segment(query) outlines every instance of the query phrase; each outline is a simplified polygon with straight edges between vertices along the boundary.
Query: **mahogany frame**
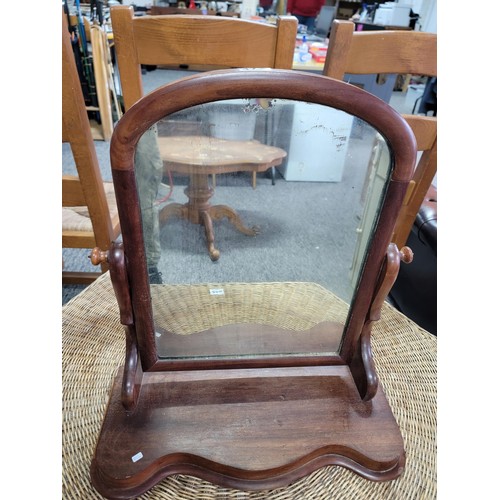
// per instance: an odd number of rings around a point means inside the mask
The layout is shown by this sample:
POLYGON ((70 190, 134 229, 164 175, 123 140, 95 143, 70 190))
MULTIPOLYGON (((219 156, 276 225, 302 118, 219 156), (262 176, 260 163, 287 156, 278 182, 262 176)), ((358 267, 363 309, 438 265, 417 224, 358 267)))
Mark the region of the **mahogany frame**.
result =
MULTIPOLYGON (((405 120, 385 102, 354 86, 327 77, 288 70, 266 69, 238 69, 202 73, 161 87, 141 99, 126 112, 115 128, 111 142, 111 165, 122 230, 123 244, 116 244, 109 253, 93 252, 93 263, 107 261, 120 310, 120 317, 126 331, 126 355, 123 377, 118 376, 96 451, 106 447, 107 432, 118 426, 125 428, 133 417, 146 426, 142 413, 150 402, 141 400, 141 390, 148 394, 149 388, 164 380, 166 392, 175 373, 183 372, 198 377, 201 370, 212 370, 214 380, 224 383, 225 373, 259 373, 260 369, 293 370, 303 366, 312 376, 316 371, 326 370, 343 380, 338 406, 345 413, 355 404, 371 411, 376 433, 380 422, 384 422, 391 461, 374 456, 361 456, 356 450, 357 444, 331 449, 317 450, 310 456, 288 464, 260 471, 243 471, 197 456, 187 457, 179 453, 155 451, 158 458, 147 471, 121 480, 104 472, 104 460, 93 459, 91 480, 99 491, 111 498, 127 498, 145 491, 167 475, 180 472, 193 474, 228 486, 255 489, 282 486, 323 465, 336 464, 345 466, 369 479, 378 480, 392 479, 401 473, 404 463, 404 450, 401 437, 378 381, 371 353, 370 338, 372 324, 379 318, 382 304, 397 276, 400 260, 411 263, 411 251, 405 248, 400 251, 390 240, 416 162, 416 143, 413 133, 405 120), (158 358, 146 261, 142 236, 140 204, 135 186, 134 155, 136 146, 143 133, 162 118, 185 108, 214 101, 239 98, 258 98, 264 96, 321 104, 347 112, 363 120, 376 129, 385 139, 392 154, 392 169, 378 219, 351 305, 339 353, 331 356, 219 360, 166 360, 158 358), (121 411, 116 405, 121 400, 121 411)), ((366 433, 366 417, 352 420, 358 430, 356 435, 366 433)), ((300 432, 301 423, 297 421, 295 432, 300 432)))

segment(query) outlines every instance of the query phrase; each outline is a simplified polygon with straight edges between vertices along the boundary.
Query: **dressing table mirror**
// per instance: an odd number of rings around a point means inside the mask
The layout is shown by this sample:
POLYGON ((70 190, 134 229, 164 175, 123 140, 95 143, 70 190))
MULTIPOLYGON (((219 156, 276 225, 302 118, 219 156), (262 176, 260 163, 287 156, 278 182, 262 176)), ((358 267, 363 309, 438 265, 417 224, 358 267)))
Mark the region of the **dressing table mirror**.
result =
POLYGON ((111 163, 123 237, 107 252, 93 250, 92 262, 107 261, 124 329, 125 358, 115 380, 90 469, 93 486, 106 498, 134 498, 171 474, 190 474, 227 487, 249 490, 283 487, 325 465, 341 465, 371 481, 396 479, 404 469, 405 455, 401 434, 376 374, 369 336, 402 262, 411 262, 411 250, 391 244, 392 231, 416 161, 415 138, 405 121, 387 104, 357 87, 325 77, 288 70, 247 69, 206 72, 163 86, 139 100, 118 122, 111 143, 111 163), (282 177, 274 186, 265 175, 273 167, 282 177), (260 176, 255 190, 249 181, 252 171, 260 176))

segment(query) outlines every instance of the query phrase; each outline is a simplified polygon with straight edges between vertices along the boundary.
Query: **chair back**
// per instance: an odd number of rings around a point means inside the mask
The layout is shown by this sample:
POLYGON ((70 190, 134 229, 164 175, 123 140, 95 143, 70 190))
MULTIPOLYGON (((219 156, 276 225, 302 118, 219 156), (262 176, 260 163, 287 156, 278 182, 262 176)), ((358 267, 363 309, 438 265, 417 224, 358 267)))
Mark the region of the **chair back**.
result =
POLYGON ((297 27, 297 19, 292 16, 279 17, 276 25, 266 24, 260 22, 229 17, 199 15, 166 15, 134 17, 132 7, 122 6, 113 6, 111 10, 112 25, 125 109, 129 109, 143 94, 141 75, 141 65, 173 66, 177 68, 185 66, 201 66, 208 69, 237 68, 269 68, 292 69, 297 27))
POLYGON ((358 74, 376 74, 383 73, 424 75, 429 76, 437 76, 437 35, 432 33, 402 30, 354 31, 354 23, 347 21, 333 20, 328 47, 332 49, 327 54, 324 69, 324 74, 333 78, 342 79, 345 73, 358 74))
MULTIPOLYGON (((354 31, 354 23, 347 21, 333 20, 323 75, 342 80, 345 74, 409 74, 433 77, 437 75, 437 34, 402 30, 354 31)), ((437 171, 437 118, 406 114, 403 115, 415 134, 418 151, 422 152, 411 182, 394 231, 393 241, 400 248, 405 244, 410 233, 414 220, 437 171)))
MULTIPOLYGON (((62 141, 70 144, 78 175, 74 176, 64 175, 62 179, 62 195, 63 217, 62 248, 91 248, 98 246, 104 250, 110 248, 112 240, 116 238, 120 232, 120 228, 112 184, 103 182, 77 69, 65 15, 63 13, 62 40, 62 141), (110 202, 115 205, 110 207, 110 202)), ((63 271, 63 283, 89 283, 97 277, 100 273, 75 273, 63 271)), ((105 263, 101 270, 107 270, 105 263)))

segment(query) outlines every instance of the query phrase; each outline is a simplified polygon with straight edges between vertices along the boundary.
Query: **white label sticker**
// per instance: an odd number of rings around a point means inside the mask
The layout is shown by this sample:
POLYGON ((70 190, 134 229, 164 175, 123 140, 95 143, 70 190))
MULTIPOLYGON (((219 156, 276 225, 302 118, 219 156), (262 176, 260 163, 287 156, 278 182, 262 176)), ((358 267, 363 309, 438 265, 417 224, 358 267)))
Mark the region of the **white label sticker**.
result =
POLYGON ((131 458, 134 463, 138 461, 143 458, 143 456, 142 452, 139 452, 133 456, 131 457, 133 458, 131 458))
POLYGON ((217 289, 210 289, 210 295, 224 295, 224 290, 221 288, 217 289))

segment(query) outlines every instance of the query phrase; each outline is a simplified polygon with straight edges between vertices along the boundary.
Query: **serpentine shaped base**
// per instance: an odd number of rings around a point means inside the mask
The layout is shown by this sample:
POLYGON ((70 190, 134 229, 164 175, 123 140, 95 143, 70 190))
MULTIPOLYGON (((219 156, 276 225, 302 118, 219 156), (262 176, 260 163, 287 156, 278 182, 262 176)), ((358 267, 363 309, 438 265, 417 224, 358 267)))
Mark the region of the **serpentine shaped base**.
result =
POLYGON ((137 407, 134 412, 126 412, 121 401, 121 373, 116 378, 91 467, 91 477, 94 487, 106 498, 135 498, 169 475, 181 473, 195 476, 226 487, 248 490, 258 490, 283 487, 323 466, 330 465, 343 466, 368 479, 378 481, 394 479, 400 475, 404 466, 405 456, 401 434, 383 392, 379 389, 371 401, 362 402, 347 366, 218 370, 145 373, 137 407))

